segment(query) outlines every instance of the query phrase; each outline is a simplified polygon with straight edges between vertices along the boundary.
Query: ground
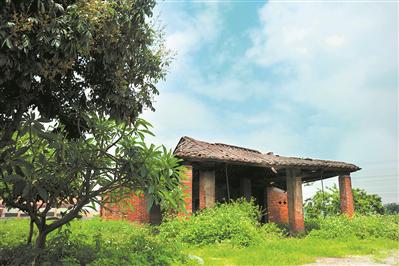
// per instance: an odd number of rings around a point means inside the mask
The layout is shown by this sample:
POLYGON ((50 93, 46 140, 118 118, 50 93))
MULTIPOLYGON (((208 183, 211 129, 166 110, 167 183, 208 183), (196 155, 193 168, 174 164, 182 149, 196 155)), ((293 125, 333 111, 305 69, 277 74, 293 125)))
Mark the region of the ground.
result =
POLYGON ((237 248, 227 245, 215 245, 192 248, 186 252, 204 259, 204 265, 227 265, 231 266, 236 265, 310 265, 314 266, 321 265, 398 265, 399 244, 396 241, 379 239, 371 240, 334 240, 312 239, 303 238, 305 239, 281 239, 264 243, 263 245, 241 248, 237 248))
POLYGON ((396 251, 387 257, 383 259, 377 259, 371 256, 351 256, 343 258, 323 258, 317 259, 315 263, 307 264, 303 266, 327 266, 331 265, 340 266, 351 265, 374 266, 399 265, 399 251, 396 251))

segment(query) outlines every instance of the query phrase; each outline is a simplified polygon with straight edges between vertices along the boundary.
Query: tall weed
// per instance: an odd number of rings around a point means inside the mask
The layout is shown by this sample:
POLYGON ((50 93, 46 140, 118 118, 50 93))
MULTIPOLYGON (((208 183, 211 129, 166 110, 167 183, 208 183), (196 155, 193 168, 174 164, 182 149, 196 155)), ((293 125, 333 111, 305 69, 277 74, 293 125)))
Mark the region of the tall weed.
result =
POLYGON ((308 237, 328 239, 336 238, 343 239, 353 238, 360 239, 365 239, 384 238, 394 240, 399 240, 399 215, 385 215, 363 216, 356 216, 351 219, 343 215, 334 217, 330 217, 323 219, 313 219, 307 222, 308 226, 312 227, 308 237))
POLYGON ((247 202, 243 200, 239 200, 226 204, 220 204, 213 208, 206 209, 190 217, 179 218, 175 218, 165 222, 159 227, 160 233, 160 237, 166 240, 173 239, 180 242, 192 244, 198 244, 203 245, 217 243, 230 243, 239 246, 247 246, 262 241, 266 238, 274 238, 282 236, 281 230, 274 225, 268 225, 261 227, 259 221, 261 213, 258 207, 252 202, 247 202))

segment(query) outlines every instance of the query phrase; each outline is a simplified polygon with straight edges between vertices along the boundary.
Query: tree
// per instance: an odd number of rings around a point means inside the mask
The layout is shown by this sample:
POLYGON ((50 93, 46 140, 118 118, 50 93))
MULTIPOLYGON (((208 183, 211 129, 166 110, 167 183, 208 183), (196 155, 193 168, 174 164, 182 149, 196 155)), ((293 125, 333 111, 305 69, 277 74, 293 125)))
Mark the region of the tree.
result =
POLYGON ((29 110, 37 108, 41 117, 60 121, 69 137, 77 137, 87 129, 81 116, 86 112, 95 112, 104 113, 111 118, 118 121, 133 122, 145 107, 152 109, 152 97, 158 93, 155 84, 165 76, 165 68, 168 63, 168 53, 164 48, 161 32, 155 28, 152 18, 155 0, 1 0, 0 8, 0 148, 12 143, 12 135, 20 128, 23 115, 29 110))
POLYGON ((386 209, 386 213, 389 214, 399 214, 399 204, 397 203, 387 203, 389 204, 385 204, 384 207, 386 209))
MULTIPOLYGON (((306 216, 311 217, 338 215, 341 213, 340 208, 340 197, 339 190, 335 184, 332 188, 327 188, 324 192, 319 189, 312 198, 306 199, 304 207, 306 216)), ((356 213, 365 215, 378 214, 384 214, 384 206, 383 208, 381 197, 377 195, 373 194, 369 194, 363 189, 356 188, 352 189, 355 209, 356 213)))
POLYGON ((181 192, 177 189, 179 168, 176 160, 170 152, 153 146, 147 147, 144 142, 144 134, 149 134, 146 122, 137 118, 144 108, 153 109, 152 99, 158 92, 155 86, 165 76, 169 58, 163 44, 162 33, 156 28, 152 19, 155 0, 2 0, 0 4, 0 187, 0 196, 5 202, 7 207, 19 208, 31 216, 31 228, 35 225, 40 232, 36 245, 43 248, 47 234, 76 217, 86 204, 103 204, 108 197, 102 196, 114 194, 123 196, 125 191, 143 190, 151 195, 153 200, 178 206, 179 197, 172 197, 181 192), (59 219, 50 223, 45 216, 49 209, 66 202, 72 207, 59 219))
POLYGON ((37 227, 39 233, 36 242, 36 247, 43 248, 48 234, 79 216, 86 205, 95 208, 95 204, 105 205, 110 200, 119 201, 130 195, 132 191, 144 192, 150 199, 150 206, 154 202, 164 207, 171 206, 176 209, 183 204, 182 193, 180 186, 180 171, 179 160, 174 157, 171 151, 167 151, 164 147, 147 146, 144 142, 144 136, 152 133, 148 130, 149 125, 146 121, 139 119, 131 126, 93 115, 85 119, 88 126, 88 133, 77 139, 73 140, 66 138, 62 132, 52 132, 43 126, 44 119, 37 120, 34 113, 24 117, 23 127, 12 138, 17 144, 15 149, 10 148, 2 153, 5 163, 1 171, 0 196, 8 207, 18 208, 28 214, 31 220, 30 239, 32 235, 33 224, 37 227), (47 214, 51 208, 57 208, 66 204, 70 207, 57 219, 49 221, 47 214))
POLYGON ((8 207, 16 207, 28 213, 32 221, 31 228, 36 225, 39 231, 37 246, 43 247, 48 233, 78 216, 83 207, 89 203, 104 203, 99 197, 111 193, 123 194, 123 189, 144 190, 153 195, 153 200, 168 202, 169 193, 175 191, 178 169, 176 160, 171 153, 144 144, 143 134, 151 132, 138 126, 149 126, 137 118, 144 108, 152 108, 152 97, 158 93, 155 84, 164 77, 169 58, 163 44, 162 33, 155 27, 152 18, 155 0, 2 0, 0 4, 0 146, 1 197, 8 207), (68 201, 72 208, 59 220, 47 225, 46 214, 51 207, 59 205, 68 201), (29 110, 36 110, 38 115, 28 114, 29 110))

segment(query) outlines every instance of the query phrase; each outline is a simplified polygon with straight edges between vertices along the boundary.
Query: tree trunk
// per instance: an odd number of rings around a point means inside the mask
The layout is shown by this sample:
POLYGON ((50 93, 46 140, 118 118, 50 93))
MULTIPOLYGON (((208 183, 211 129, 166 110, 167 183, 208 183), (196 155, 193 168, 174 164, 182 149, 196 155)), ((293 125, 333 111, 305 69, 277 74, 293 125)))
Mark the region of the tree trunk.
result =
POLYGON ((46 240, 47 234, 47 232, 45 231, 39 230, 39 233, 37 238, 36 239, 36 248, 40 249, 44 249, 45 247, 46 240))
POLYGON ((34 222, 31 218, 30 223, 29 233, 28 237, 27 244, 31 244, 33 235, 34 226, 34 222))

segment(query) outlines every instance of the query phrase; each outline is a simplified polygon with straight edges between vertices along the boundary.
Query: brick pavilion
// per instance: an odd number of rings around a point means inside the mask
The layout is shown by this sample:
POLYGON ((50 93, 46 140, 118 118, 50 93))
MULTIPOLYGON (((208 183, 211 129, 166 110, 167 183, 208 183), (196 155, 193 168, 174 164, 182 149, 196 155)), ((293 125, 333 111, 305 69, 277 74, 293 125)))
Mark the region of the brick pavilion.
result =
MULTIPOLYGON (((186 208, 189 213, 214 206, 215 202, 224 202, 243 197, 248 200, 253 196, 256 204, 266 210, 263 222, 269 221, 279 223, 288 224, 292 235, 304 231, 304 222, 302 184, 319 180, 338 176, 341 202, 341 211, 351 217, 354 212, 354 207, 350 174, 361 169, 356 165, 343 162, 306 158, 286 157, 268 153, 264 154, 256 150, 219 143, 209 143, 188 137, 182 137, 174 150, 175 155, 183 160, 182 164, 186 167, 186 179, 182 182, 186 187, 186 208)), ((126 218, 133 221, 142 222, 160 223, 161 219, 159 207, 154 206, 148 214, 144 196, 133 196, 131 202, 135 211, 124 214, 102 210, 101 215, 107 218, 126 218)))

